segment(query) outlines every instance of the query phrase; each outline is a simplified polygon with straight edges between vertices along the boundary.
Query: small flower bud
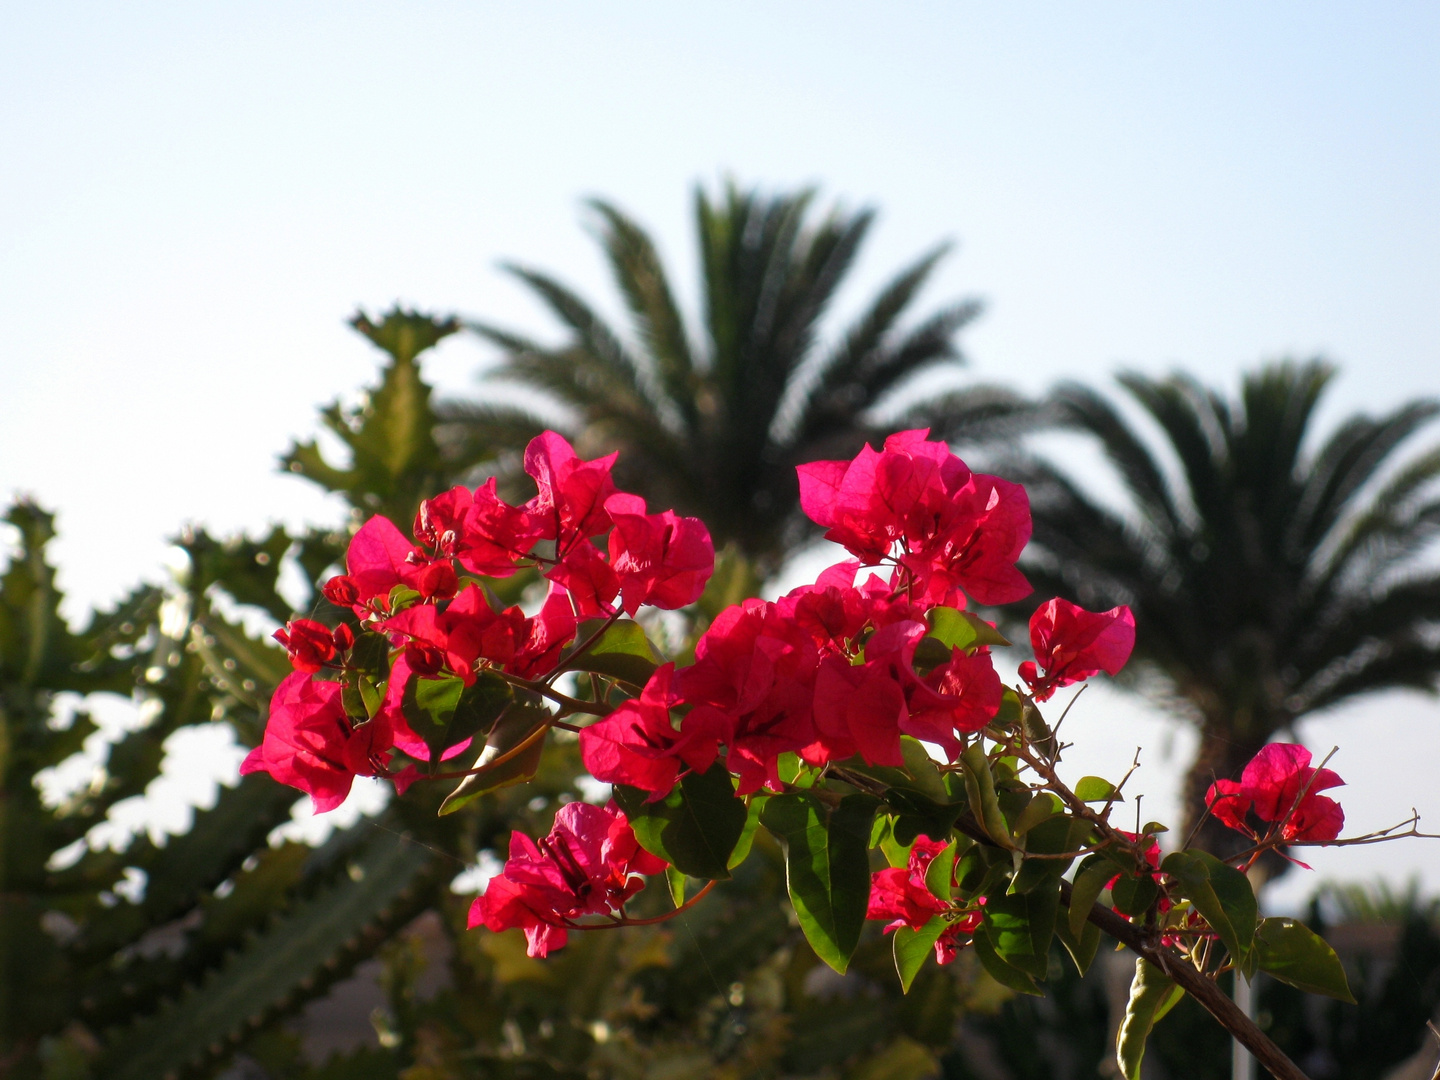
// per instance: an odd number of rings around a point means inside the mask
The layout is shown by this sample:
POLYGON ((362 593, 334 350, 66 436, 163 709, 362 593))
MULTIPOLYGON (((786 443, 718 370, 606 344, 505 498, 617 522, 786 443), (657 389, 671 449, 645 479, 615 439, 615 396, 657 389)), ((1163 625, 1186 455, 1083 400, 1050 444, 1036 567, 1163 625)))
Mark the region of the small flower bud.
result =
POLYGON ((322 586, 322 592, 326 599, 337 606, 346 607, 354 605, 358 601, 359 592, 354 580, 348 576, 340 575, 331 578, 322 586))
POLYGON ((448 561, 431 563, 421 571, 417 581, 417 590, 427 599, 447 599, 455 595, 458 584, 457 576, 453 567, 448 561))
POLYGON ((342 623, 335 627, 332 633, 332 638, 337 649, 341 651, 347 651, 353 646, 355 638, 352 630, 348 624, 342 623))
POLYGON ((276 632, 274 636, 286 649, 295 670, 314 674, 335 656, 335 644, 329 629, 318 622, 306 619, 298 619, 287 623, 286 627, 276 632))

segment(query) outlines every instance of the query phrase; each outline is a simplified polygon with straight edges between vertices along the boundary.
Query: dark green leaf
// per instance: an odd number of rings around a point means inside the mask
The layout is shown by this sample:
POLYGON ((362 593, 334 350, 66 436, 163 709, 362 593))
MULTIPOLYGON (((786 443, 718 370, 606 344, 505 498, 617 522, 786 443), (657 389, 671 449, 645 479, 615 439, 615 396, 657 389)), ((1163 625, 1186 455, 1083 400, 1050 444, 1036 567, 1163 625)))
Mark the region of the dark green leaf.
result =
POLYGON ((943 842, 949 840, 952 827, 962 808, 960 804, 947 805, 939 804, 919 793, 901 788, 891 788, 886 794, 886 803, 900 815, 894 827, 895 840, 904 846, 912 845, 917 834, 923 833, 932 839, 943 842))
POLYGON ((868 903, 870 880, 868 846, 871 824, 880 802, 869 795, 849 795, 833 808, 811 796, 786 794, 771 797, 762 813, 762 822, 785 846, 788 890, 803 932, 818 956, 838 972, 843 973, 859 940, 868 903))
POLYGON ((1054 931, 1058 909, 1059 892, 1058 881, 1053 888, 1038 888, 1028 893, 994 895, 988 896, 984 911, 986 931, 995 950, 1007 963, 1039 979, 1044 979, 1047 973, 1050 944, 1054 931))
POLYGON ((666 798, 648 803, 648 792, 616 784, 613 795, 627 815, 641 845, 689 876, 713 880, 730 878, 729 860, 746 829, 748 815, 744 801, 736 797, 731 778, 722 761, 716 761, 706 773, 689 772, 666 798))
POLYGON ((896 968, 904 991, 907 995, 915 978, 928 956, 932 954, 935 942, 950 924, 942 915, 936 915, 923 927, 917 931, 901 925, 894 931, 892 946, 896 968))
POLYGON ((1127 872, 1121 875, 1111 888, 1113 904, 1121 912, 1132 917, 1142 916, 1158 898, 1159 888, 1152 875, 1148 872, 1135 873, 1127 872))
POLYGON ((964 769, 964 782, 972 813, 994 842, 1005 848, 1013 848, 1014 844, 998 800, 988 760, 978 740, 967 748, 961 756, 961 763, 964 769))
POLYGON ((1254 891, 1245 875, 1204 851, 1173 852, 1162 862, 1162 869, 1177 882, 1182 893, 1220 936, 1233 958, 1243 966, 1255 935, 1258 911, 1254 891))
POLYGON ((1128 1005, 1118 1033, 1117 1044, 1117 1060, 1125 1080, 1140 1080, 1140 1071, 1147 1038, 1154 1025, 1178 1002, 1184 993, 1168 976, 1147 961, 1138 958, 1128 1005))
POLYGON ((1043 998, 1044 993, 1035 982, 1030 975, 1008 963, 998 955, 986 934, 985 930, 981 929, 974 936, 974 948, 977 956, 986 972, 1001 985, 1015 992, 1043 998))
POLYGON ((1083 861, 1074 879, 1069 911, 1068 922, 1072 935, 1077 937, 1082 933, 1092 907, 1116 873, 1113 864, 1098 854, 1092 854, 1083 861))
POLYGON ((351 666, 379 681, 387 678, 389 669, 389 643, 384 636, 378 633, 360 632, 357 636, 350 655, 351 666))
POLYGON ((1057 796, 1048 792, 1039 792, 1031 800, 1013 823, 1012 830, 1016 836, 1026 833, 1034 826, 1064 812, 1064 805, 1057 796))
POLYGON ((1354 1004, 1344 969, 1332 946, 1295 919, 1271 917, 1261 921, 1256 930, 1254 948, 1258 968, 1279 980, 1307 992, 1325 995, 1354 1004))
MULTIPOLYGON (((642 628, 632 620, 620 619, 604 630, 600 637, 580 651, 564 660, 563 668, 592 672, 618 679, 638 689, 643 687, 659 665, 654 652, 642 628)), ((583 642, 601 625, 598 621, 581 624, 576 640, 583 642)))
POLYGON ((909 786, 937 802, 949 802, 949 796, 936 763, 920 741, 902 734, 900 741, 904 770, 913 783, 909 786))
MULTIPOLYGON (((1026 854, 1045 855, 1063 855, 1080 849, 1091 834, 1091 826, 1088 822, 1061 815, 1049 818, 1031 829, 1024 838, 1026 854)), ((1056 883, 1074 861, 1069 858, 1026 858, 1014 876, 1009 892, 1028 892, 1032 889, 1056 883)))
POLYGON ((1098 925, 1085 921, 1078 936, 1072 931, 1069 919, 1062 918, 1056 920, 1056 934, 1075 964, 1079 974, 1084 977, 1098 950, 1101 936, 1098 925))
POLYGON ((987 896, 998 888, 1012 870, 1013 862, 1011 854, 1001 849, 978 843, 966 850, 957 862, 956 877, 961 898, 971 900, 978 896, 987 896))

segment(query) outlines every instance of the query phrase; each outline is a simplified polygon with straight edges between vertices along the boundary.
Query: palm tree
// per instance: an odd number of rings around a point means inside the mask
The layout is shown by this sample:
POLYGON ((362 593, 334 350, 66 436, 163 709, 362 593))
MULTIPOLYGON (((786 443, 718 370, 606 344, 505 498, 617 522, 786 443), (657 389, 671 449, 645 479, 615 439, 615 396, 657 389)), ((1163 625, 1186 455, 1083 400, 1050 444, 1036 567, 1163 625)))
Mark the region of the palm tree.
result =
POLYGON ((1028 470, 1036 526, 1027 569, 1040 597, 1060 593, 1088 606, 1131 605, 1137 618, 1136 679, 1200 731, 1200 749, 1185 781, 1184 804, 1193 825, 1212 777, 1234 776, 1262 745, 1305 715, 1362 694, 1401 686, 1435 691, 1440 660, 1440 575, 1417 560, 1440 530, 1440 447, 1400 462, 1395 452, 1440 410, 1434 401, 1414 401, 1379 419, 1355 415, 1311 450, 1314 409, 1335 370, 1315 361, 1272 364, 1244 378, 1239 402, 1232 403, 1183 374, 1157 381, 1130 373, 1118 381, 1161 430, 1179 470, 1167 471, 1159 454, 1100 393, 1066 384, 1053 395, 1062 422, 1095 437, 1122 480, 1129 502, 1121 513, 1105 507, 1057 467, 1041 463, 1028 470))
MULTIPOLYGON (((864 441, 902 428, 928 426, 951 440, 979 436, 1024 413, 1018 398, 1000 389, 958 386, 956 335, 981 309, 974 300, 951 303, 903 330, 899 322, 949 246, 941 243, 895 276, 837 341, 822 346, 817 327, 870 229, 874 213, 833 211, 817 222, 808 218, 815 192, 768 196, 730 184, 715 201, 698 188, 694 203, 702 266, 703 332, 687 327, 654 244, 642 227, 608 201, 589 202, 598 220, 597 235, 630 315, 632 336, 628 342, 576 294, 548 274, 512 264, 504 268, 538 295, 564 326, 569 339, 553 347, 487 323, 471 322, 469 328, 504 351, 494 376, 540 391, 575 417, 566 430, 589 453, 621 449, 622 483, 660 505, 674 506, 705 520, 719 543, 732 542, 763 571, 774 569, 787 549, 809 533, 799 510, 795 465, 812 459, 853 455, 864 441), (924 374, 938 375, 922 402, 905 393, 924 374)), ((451 402, 443 410, 442 441, 456 458, 504 460, 547 423, 520 406, 451 402)))

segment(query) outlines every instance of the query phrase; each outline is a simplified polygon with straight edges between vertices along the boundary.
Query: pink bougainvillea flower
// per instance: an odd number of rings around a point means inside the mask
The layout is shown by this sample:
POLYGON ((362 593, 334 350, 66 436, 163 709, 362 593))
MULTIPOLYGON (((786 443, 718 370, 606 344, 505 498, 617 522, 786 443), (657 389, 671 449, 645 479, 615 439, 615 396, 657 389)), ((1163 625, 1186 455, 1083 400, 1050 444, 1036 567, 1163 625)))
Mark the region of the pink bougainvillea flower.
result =
POLYGON ((818 461, 798 467, 802 510, 828 531, 826 536, 866 562, 875 563, 889 554, 896 541, 903 539, 923 545, 950 516, 952 496, 969 481, 970 469, 941 442, 927 440, 928 428, 890 435, 879 453, 866 445, 852 461, 818 461))
POLYGON ((1264 747, 1246 766, 1239 782, 1221 778, 1212 784, 1206 796, 1207 805, 1215 817, 1232 829, 1254 835, 1245 818, 1250 811, 1267 823, 1284 822, 1281 833, 1286 840, 1320 842, 1336 839, 1343 827, 1344 812, 1335 800, 1317 793, 1323 790, 1343 785, 1344 781, 1332 770, 1311 768, 1311 753, 1299 744, 1273 743, 1264 747))
POLYGON ((1037 662, 1024 662, 1019 667, 1019 675, 1030 687, 1037 701, 1047 701, 1057 688, 1080 682, 1101 671, 1114 676, 1124 667, 1134 647, 1136 626, 1129 607, 1120 606, 1101 613, 1090 612, 1061 598, 1054 598, 1038 608, 1030 620, 1031 643, 1037 662))
MULTIPOLYGON (((887 922, 884 931, 888 933, 902 926, 919 931, 935 916, 952 909, 952 904, 931 894, 925 880, 930 864, 948 845, 921 835, 915 838, 906 868, 886 868, 873 874, 866 919, 887 922)), ((943 965, 953 961, 959 949, 969 942, 959 940, 973 934, 984 918, 979 906, 975 910, 959 914, 943 931, 934 946, 937 963, 943 965)), ((982 897, 977 904, 985 904, 982 897)))
POLYGON ((677 730, 669 709, 679 701, 672 689, 675 665, 669 662, 655 671, 639 698, 626 701, 605 718, 579 732, 582 761, 592 776, 605 782, 623 784, 651 792, 651 802, 671 792, 683 769, 705 772, 713 763, 725 732, 714 713, 689 714, 677 730))
POLYGON ((637 496, 621 493, 610 496, 603 505, 615 526, 609 537, 610 561, 619 579, 623 608, 631 617, 644 603, 670 611, 697 601, 714 569, 714 547, 708 530, 698 518, 681 517, 668 510, 658 514, 647 514, 644 500, 637 496))
POLYGON ((412 534, 416 542, 443 556, 452 557, 456 555, 464 534, 465 523, 474 502, 474 494, 465 486, 456 486, 450 490, 423 501, 416 514, 412 528, 412 534))
POLYGON ((878 452, 867 446, 850 462, 824 461, 798 467, 802 510, 828 530, 826 536, 871 565, 893 556, 909 577, 907 588, 915 599, 963 607, 966 592, 986 605, 1008 603, 1028 595, 1031 586, 1014 564, 1031 535, 1029 503, 1023 487, 994 477, 974 473, 941 441, 929 440, 924 429, 892 434, 878 452))
POLYGON ((1031 536, 1032 526, 1028 496, 1023 486, 985 474, 971 474, 964 485, 948 500, 942 524, 930 537, 916 537, 900 561, 916 576, 917 596, 931 603, 947 603, 957 588, 981 604, 996 605, 1014 602, 1030 594, 1032 587, 1015 565, 1031 536))
POLYGON ((801 753, 811 765, 842 759, 858 754, 870 765, 903 766, 899 731, 907 715, 904 690, 893 676, 888 664, 878 662, 854 665, 844 658, 832 655, 822 660, 817 672, 814 695, 814 723, 820 739, 801 753))
POLYGON ((332 631, 320 623, 307 619, 297 619, 289 621, 284 628, 277 630, 273 636, 286 650, 296 671, 311 674, 317 672, 336 656, 336 642, 332 631))
POLYGON ((359 601, 359 590, 353 579, 347 575, 338 575, 329 579, 322 587, 322 593, 329 602, 339 607, 351 607, 359 601))
POLYGON ((626 902, 645 885, 641 876, 661 873, 668 864, 640 848, 624 814, 612 805, 602 808, 578 801, 564 805, 557 813, 551 833, 538 842, 518 832, 512 833, 509 859, 500 875, 490 880, 485 893, 474 901, 469 912, 469 927, 483 925, 495 932, 517 927, 525 931, 530 957, 543 957, 567 943, 567 928, 576 927, 575 920, 587 915, 618 913, 626 902))
POLYGON ((745 796, 765 785, 779 791, 778 757, 785 752, 798 752, 817 741, 812 709, 818 652, 810 635, 782 615, 775 604, 752 598, 721 612, 696 645, 696 663, 677 672, 676 682, 681 703, 694 706, 685 723, 717 724, 730 748, 726 766, 740 778, 738 793, 745 796))
POLYGON ((528 555, 544 532, 544 523, 536 518, 525 508, 511 506, 500 499, 497 493, 497 481, 493 477, 474 492, 462 523, 455 554, 461 564, 473 573, 500 578, 511 576, 516 571, 517 563, 528 555))
MULTIPOLYGON (((574 639, 579 624, 568 595, 562 587, 552 583, 540 611, 533 617, 524 620, 516 636, 516 647, 513 657, 504 664, 505 670, 528 678, 548 675, 559 661, 562 649, 574 639)), ((505 614, 519 614, 519 608, 511 608, 505 614)))
POLYGON ((982 647, 973 654, 954 648, 950 660, 935 667, 909 696, 909 716, 902 726, 903 732, 916 738, 936 743, 945 749, 948 759, 954 761, 964 749, 956 733, 974 733, 984 728, 998 714, 1003 694, 1003 687, 988 650, 982 647))
POLYGON ((472 583, 442 609, 432 603, 410 607, 380 624, 398 645, 403 639, 430 650, 429 654, 407 649, 413 669, 434 675, 443 669, 461 678, 468 687, 476 679, 475 664, 482 656, 499 665, 509 661, 515 653, 515 620, 495 613, 478 587, 472 583), (426 658, 422 664, 413 661, 422 654, 426 658))
POLYGON ((417 549, 389 519, 376 514, 370 518, 351 540, 346 555, 348 578, 355 588, 357 603, 362 604, 373 597, 387 595, 395 585, 402 584, 413 588, 420 570, 417 549))
POLYGON ((241 766, 240 773, 267 772, 278 781, 309 793, 316 813, 327 812, 344 802, 356 775, 384 775, 383 755, 393 746, 393 735, 388 721, 380 717, 358 726, 347 715, 341 703, 342 684, 316 680, 298 670, 285 678, 273 694, 263 742, 248 754, 241 766))
POLYGON ((613 613, 612 603, 620 590, 620 579, 611 565, 592 543, 583 542, 574 544, 561 560, 544 574, 548 579, 562 586, 573 600, 574 612, 579 618, 606 617, 613 613))
POLYGON ((524 508, 535 519, 543 537, 557 541, 557 555, 562 556, 579 539, 598 535, 610 528, 611 522, 604 503, 616 490, 610 473, 618 454, 614 453, 592 461, 582 461, 568 441, 553 431, 546 431, 530 442, 524 454, 524 469, 536 482, 537 494, 524 508))
POLYGON ((450 561, 447 557, 422 566, 416 577, 414 586, 425 600, 445 600, 454 597, 458 587, 458 577, 450 561))

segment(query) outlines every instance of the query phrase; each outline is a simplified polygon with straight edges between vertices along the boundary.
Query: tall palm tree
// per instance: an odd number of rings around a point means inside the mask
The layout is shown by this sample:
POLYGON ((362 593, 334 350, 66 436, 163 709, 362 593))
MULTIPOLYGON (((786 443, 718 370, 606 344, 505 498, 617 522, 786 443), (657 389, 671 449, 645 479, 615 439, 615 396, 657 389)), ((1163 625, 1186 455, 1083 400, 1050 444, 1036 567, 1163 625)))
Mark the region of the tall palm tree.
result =
MULTIPOLYGON (((622 449, 623 484, 657 502, 704 518, 718 542, 732 541, 763 570, 773 569, 789 546, 806 536, 807 524, 799 513, 795 465, 815 458, 850 456, 866 440, 905 427, 928 426, 952 440, 978 436, 1023 412, 1018 398, 1000 389, 958 386, 956 335, 981 309, 973 299, 949 304, 904 329, 899 322, 949 246, 942 243, 896 275, 837 341, 821 345, 817 328, 872 225, 874 213, 832 210, 817 222, 810 217, 815 192, 768 196, 729 184, 716 200, 697 187, 694 206, 701 255, 703 318, 698 334, 681 313, 654 243, 641 226, 609 202, 592 200, 599 240, 630 315, 630 340, 610 327, 587 302, 546 273, 512 264, 505 269, 537 294, 563 325, 569 338, 555 347, 480 321, 469 328, 504 351, 493 376, 539 390, 574 416, 566 431, 591 452, 622 449), (924 374, 937 374, 922 402, 905 393, 924 374)), ((532 411, 516 406, 451 401, 443 410, 442 442, 459 458, 503 458, 546 424, 532 411)))
MULTIPOLYGON (((1193 823, 1212 777, 1232 777, 1267 740, 1308 714, 1358 695, 1402 686, 1434 691, 1440 675, 1440 574, 1419 559, 1440 531, 1440 447, 1398 462, 1396 451, 1440 411, 1435 401, 1414 401, 1381 418, 1352 417, 1317 445, 1311 425, 1316 405, 1335 372, 1328 364, 1276 363, 1244 378, 1239 401, 1232 403, 1183 374, 1157 381, 1130 373, 1118 381, 1164 433, 1164 447, 1148 444, 1105 397, 1080 385, 1065 385, 1053 396, 1062 421, 1095 437, 1123 481, 1129 504, 1122 511, 1110 510, 1054 465, 1035 465, 1029 472, 1036 528, 1027 568, 1039 596, 1060 594, 1090 605, 1131 604, 1137 621, 1136 676, 1200 731, 1200 749, 1185 781, 1185 808, 1193 823), (1166 471, 1160 451, 1173 455, 1179 470, 1166 471)), ((1210 832, 1204 840, 1223 845, 1223 837, 1210 832)))

